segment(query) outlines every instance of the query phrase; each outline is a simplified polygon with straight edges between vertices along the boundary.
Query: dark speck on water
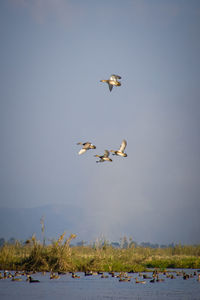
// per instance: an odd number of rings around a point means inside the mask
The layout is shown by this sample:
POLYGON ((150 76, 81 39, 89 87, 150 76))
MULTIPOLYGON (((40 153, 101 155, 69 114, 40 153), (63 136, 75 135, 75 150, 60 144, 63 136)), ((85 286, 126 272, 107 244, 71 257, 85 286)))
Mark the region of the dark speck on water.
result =
POLYGON ((200 300, 200 282, 197 270, 189 270, 168 270, 164 273, 155 274, 162 280, 156 281, 157 277, 154 277, 153 272, 140 273, 123 273, 121 274, 112 272, 112 274, 104 273, 103 278, 99 273, 90 274, 90 276, 85 276, 85 273, 73 273, 77 275, 73 277, 71 273, 61 274, 57 280, 50 280, 50 273, 35 273, 33 277, 35 281, 38 280, 37 284, 30 284, 27 280, 27 275, 18 273, 16 277, 23 279, 20 281, 12 281, 10 276, 15 272, 9 272, 7 277, 2 276, 0 283, 0 300, 27 299, 31 300, 46 299, 50 300, 59 299, 66 299, 75 300, 79 299, 86 300, 91 300, 95 299, 100 300, 106 299, 113 300, 145 299, 152 300, 156 299, 189 300, 200 300), (138 281, 145 282, 145 284, 136 284, 136 277, 138 281), (131 280, 123 280, 119 283, 119 278, 127 278, 131 280), (187 280, 183 279, 188 273, 187 280), (152 279, 156 279, 152 285, 152 279))

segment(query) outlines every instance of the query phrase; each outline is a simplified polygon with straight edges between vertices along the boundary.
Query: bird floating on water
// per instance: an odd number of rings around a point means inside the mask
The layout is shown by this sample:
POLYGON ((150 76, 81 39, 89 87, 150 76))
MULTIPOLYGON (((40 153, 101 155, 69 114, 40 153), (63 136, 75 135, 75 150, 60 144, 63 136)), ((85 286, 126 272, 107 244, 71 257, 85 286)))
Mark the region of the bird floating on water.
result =
POLYGON ((82 149, 80 150, 78 154, 80 155, 86 152, 87 150, 92 149, 96 149, 96 146, 89 142, 85 142, 85 143, 80 142, 76 144, 78 145, 82 145, 82 149))
POLYGON ((143 280, 138 280, 137 276, 135 279, 135 283, 139 283, 144 284, 147 282, 143 280))
POLYGON ((53 273, 50 274, 50 279, 59 279, 61 277, 57 274, 53 273))
POLYGON ((81 277, 73 272, 72 274, 72 278, 79 278, 81 277))
POLYGON ((120 149, 116 151, 114 150, 110 150, 110 153, 111 151, 113 155, 122 156, 123 157, 127 157, 127 155, 124 151, 127 145, 127 141, 124 139, 121 144, 120 149))
POLYGON ((31 283, 36 283, 41 282, 39 280, 35 279, 33 279, 29 274, 27 277, 27 281, 29 281, 31 283))
POLYGON ((113 86, 121 86, 121 82, 117 81, 122 78, 118 75, 113 74, 113 76, 112 74, 108 80, 100 80, 100 82, 106 82, 108 84, 110 92, 112 91, 113 86))
POLYGON ((11 280, 14 281, 22 281, 22 279, 14 276, 15 275, 13 275, 11 280))
POLYGON ((104 153, 104 155, 100 156, 101 155, 96 155, 94 156, 100 158, 100 160, 95 162, 97 162, 97 163, 101 162, 108 161, 112 162, 112 160, 113 159, 109 158, 109 154, 110 154, 108 150, 105 150, 104 153))

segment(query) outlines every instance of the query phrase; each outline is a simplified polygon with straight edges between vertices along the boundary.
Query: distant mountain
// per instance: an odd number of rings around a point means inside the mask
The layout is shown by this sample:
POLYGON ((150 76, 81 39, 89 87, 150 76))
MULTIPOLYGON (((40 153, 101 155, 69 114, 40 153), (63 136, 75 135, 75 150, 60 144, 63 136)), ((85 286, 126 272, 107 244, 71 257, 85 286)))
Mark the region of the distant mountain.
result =
POLYGON ((14 238, 21 241, 24 241, 29 238, 35 233, 38 240, 42 241, 41 223, 40 222, 41 218, 44 217, 45 233, 45 238, 47 242, 53 239, 58 239, 60 235, 66 232, 66 237, 73 233, 77 235, 77 237, 74 241, 74 245, 78 242, 83 241, 90 243, 100 239, 119 240, 126 232, 126 235, 131 236, 131 227, 128 222, 127 224, 122 223, 114 213, 112 214, 102 209, 94 209, 89 207, 79 206, 71 204, 56 204, 52 205, 49 205, 31 208, 6 208, 4 207, 0 208, 0 238, 7 240, 14 238))
MULTIPOLYGON (((76 234, 77 238, 72 242, 75 244, 79 242, 84 241, 88 243, 93 242, 104 237, 110 241, 114 240, 118 241, 126 236, 130 238, 135 227, 127 222, 126 226, 116 217, 114 213, 111 215, 107 214, 102 211, 81 207, 71 204, 56 204, 52 205, 49 205, 31 208, 10 208, 0 207, 0 240, 4 239, 8 241, 12 238, 22 241, 24 241, 29 238, 35 233, 36 234, 36 238, 42 242, 41 225, 40 221, 43 216, 44 219, 46 243, 59 238, 60 235, 66 232, 66 238, 72 233, 76 234), (110 237, 102 235, 106 233, 107 234, 111 233, 110 237)), ((141 246, 147 247, 158 247, 158 244, 145 243, 141 243, 141 246)), ((120 243, 113 243, 113 245, 118 247, 120 243)), ((173 244, 168 245, 173 247, 173 244)), ((165 248, 165 245, 160 246, 165 248)))
MULTIPOLYGON (((75 233, 83 239, 85 235, 85 229, 88 228, 87 223, 88 218, 84 212, 82 208, 78 208, 72 205, 58 205, 48 205, 39 207, 31 208, 0 208, 0 238, 10 239, 12 237, 16 238, 14 239, 24 240, 30 237, 35 233, 37 238, 41 240, 42 239, 41 230, 41 225, 40 221, 42 216, 44 216, 45 231, 45 235, 47 239, 57 239, 65 230, 68 237, 71 233, 75 233), (83 222, 85 226, 83 230, 83 222)), ((87 235, 88 233, 86 229, 87 235)))

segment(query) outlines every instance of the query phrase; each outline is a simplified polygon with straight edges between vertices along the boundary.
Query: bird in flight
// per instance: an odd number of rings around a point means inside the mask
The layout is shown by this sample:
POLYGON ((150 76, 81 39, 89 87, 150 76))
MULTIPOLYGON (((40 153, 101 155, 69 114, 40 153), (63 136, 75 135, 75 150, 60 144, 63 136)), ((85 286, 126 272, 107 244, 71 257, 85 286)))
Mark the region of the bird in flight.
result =
POLYGON ((92 149, 96 149, 96 146, 89 142, 85 142, 85 143, 80 142, 76 144, 78 145, 82 145, 82 149, 77 153, 80 155, 86 152, 87 150, 92 149))
POLYGON ((127 155, 124 151, 127 145, 127 141, 124 139, 121 144, 120 149, 115 151, 116 150, 110 150, 110 153, 111 151, 113 155, 122 156, 123 157, 127 157, 127 155))
POLYGON ((110 92, 112 91, 113 86, 121 86, 121 82, 117 81, 122 78, 118 75, 113 74, 113 76, 112 74, 108 80, 100 80, 100 82, 106 82, 108 84, 110 92))
POLYGON ((94 156, 100 158, 99 161, 95 161, 98 163, 101 162, 108 161, 112 162, 112 160, 113 159, 109 158, 109 154, 110 154, 108 150, 105 150, 104 153, 104 155, 100 156, 101 155, 96 155, 94 156))

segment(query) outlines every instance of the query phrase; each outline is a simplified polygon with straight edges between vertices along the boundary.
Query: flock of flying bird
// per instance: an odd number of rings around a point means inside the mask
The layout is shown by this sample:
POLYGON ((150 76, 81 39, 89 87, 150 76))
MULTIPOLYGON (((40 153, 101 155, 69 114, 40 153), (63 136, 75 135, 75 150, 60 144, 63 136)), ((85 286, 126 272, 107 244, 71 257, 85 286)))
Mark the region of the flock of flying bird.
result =
MULTIPOLYGON (((123 157, 127 157, 127 154, 124 152, 127 145, 127 141, 124 139, 121 144, 119 150, 109 150, 111 151, 105 150, 103 155, 94 155, 94 156, 99 158, 99 160, 95 162, 98 162, 96 163, 107 161, 112 162, 112 159, 109 157, 110 153, 110 152, 114 155, 120 156, 123 157)), ((113 73, 108 80, 101 80, 99 81, 107 83, 110 91, 111 93, 113 86, 121 86, 121 82, 118 80, 122 78, 118 75, 114 75, 113 73)), ((84 153, 88 150, 92 149, 96 149, 96 146, 94 145, 90 142, 83 142, 85 143, 80 142, 76 144, 78 145, 82 145, 82 147, 80 151, 77 153, 80 155, 84 153)))

